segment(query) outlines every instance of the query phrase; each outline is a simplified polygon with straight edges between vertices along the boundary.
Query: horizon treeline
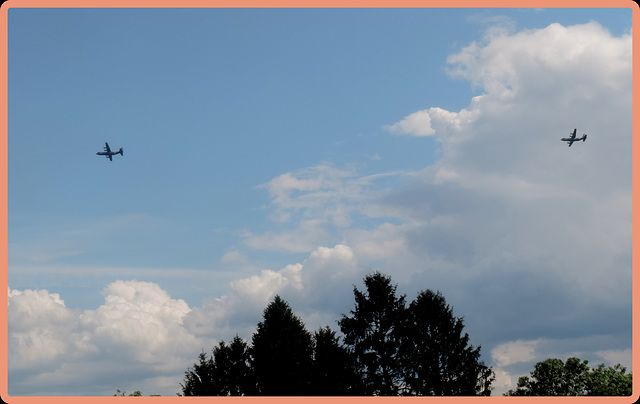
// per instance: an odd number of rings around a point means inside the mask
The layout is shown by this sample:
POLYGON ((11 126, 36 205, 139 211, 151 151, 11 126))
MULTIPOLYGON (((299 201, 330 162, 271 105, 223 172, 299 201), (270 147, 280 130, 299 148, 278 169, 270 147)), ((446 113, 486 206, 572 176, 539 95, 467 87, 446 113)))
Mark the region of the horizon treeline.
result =
POLYGON ((203 351, 199 356, 199 361, 186 371, 180 396, 235 396, 250 395, 273 396, 411 396, 422 395, 445 396, 487 396, 491 394, 491 385, 495 378, 494 371, 480 360, 480 346, 475 347, 469 343, 469 335, 463 332, 463 319, 455 316, 441 293, 428 290, 419 292, 415 300, 407 303, 405 294, 398 296, 389 276, 376 272, 364 278, 365 289, 361 291, 354 286, 355 307, 348 315, 343 314, 337 322, 344 337, 340 337, 328 326, 322 327, 311 334, 287 303, 278 294, 266 307, 249 344, 237 335, 230 343, 221 342, 213 348, 210 357, 203 351))

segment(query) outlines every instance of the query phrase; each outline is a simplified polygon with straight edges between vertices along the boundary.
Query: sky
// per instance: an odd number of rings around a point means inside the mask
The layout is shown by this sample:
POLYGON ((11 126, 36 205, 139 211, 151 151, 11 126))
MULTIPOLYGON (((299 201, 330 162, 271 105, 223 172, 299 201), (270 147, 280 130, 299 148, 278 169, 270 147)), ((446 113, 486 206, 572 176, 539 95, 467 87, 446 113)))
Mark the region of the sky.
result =
POLYGON ((494 395, 501 395, 545 358, 578 356, 594 366, 622 364, 631 372, 631 262, 632 208, 631 9, 462 9, 10 9, 8 16, 8 300, 9 394, 14 395, 114 395, 117 389, 173 396, 200 353, 237 334, 249 342, 265 306, 279 293, 312 331, 326 325, 339 332, 336 320, 353 308, 353 286, 363 289, 363 277, 376 270, 388 275, 410 302, 420 290, 440 290, 464 324, 473 346, 481 346, 482 360, 495 370, 494 395), (559 139, 575 129, 589 139, 569 147, 559 139), (106 143, 125 152, 109 160, 96 154, 106 143))

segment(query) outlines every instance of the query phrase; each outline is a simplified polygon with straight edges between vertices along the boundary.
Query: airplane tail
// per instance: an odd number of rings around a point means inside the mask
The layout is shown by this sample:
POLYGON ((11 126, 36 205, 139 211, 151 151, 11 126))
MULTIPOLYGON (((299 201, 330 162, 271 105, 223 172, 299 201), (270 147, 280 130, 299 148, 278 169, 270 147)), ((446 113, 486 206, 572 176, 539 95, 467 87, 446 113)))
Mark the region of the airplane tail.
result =
POLYGON ((583 134, 583 142, 585 142, 587 138, 587 134, 585 134, 587 133, 583 134))
POLYGON ((120 148, 118 153, 122 155, 120 156, 123 156, 123 148, 122 147, 120 148))

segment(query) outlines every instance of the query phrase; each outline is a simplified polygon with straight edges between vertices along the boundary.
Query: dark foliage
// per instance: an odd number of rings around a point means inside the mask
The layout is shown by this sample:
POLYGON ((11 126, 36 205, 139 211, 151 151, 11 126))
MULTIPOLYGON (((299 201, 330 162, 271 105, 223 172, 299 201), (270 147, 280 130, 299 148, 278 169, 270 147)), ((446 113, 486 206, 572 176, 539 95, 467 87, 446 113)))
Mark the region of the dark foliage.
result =
POLYGON ((223 340, 212 351, 212 355, 209 359, 203 351, 199 356, 199 363, 185 373, 185 383, 181 384, 183 396, 238 396, 255 394, 256 390, 253 372, 248 362, 249 358, 246 342, 236 335, 229 346, 223 340))
POLYGON ((363 394, 359 377, 354 364, 354 359, 350 353, 339 343, 339 339, 331 329, 327 326, 316 331, 314 335, 314 348, 311 389, 311 395, 322 396, 335 396, 358 395, 363 394))
POLYGON ((440 293, 429 290, 420 292, 417 298, 409 306, 402 348, 408 394, 422 395, 451 396, 490 395, 490 383, 495 379, 493 372, 480 361, 480 347, 476 348, 469 344, 469 335, 463 332, 463 320, 454 316, 451 308, 440 293))
POLYGON ((588 361, 572 357, 565 362, 559 359, 551 358, 535 364, 534 369, 529 376, 520 377, 516 389, 508 391, 505 395, 510 396, 630 396, 632 392, 632 374, 625 374, 626 369, 619 364, 614 367, 605 368, 604 364, 600 364, 597 368, 589 370, 588 361))
MULTIPOLYGON (((388 276, 376 272, 364 278, 365 290, 361 291, 354 287, 355 306, 348 316, 344 314, 338 323, 343 334, 344 342, 328 327, 321 328, 312 335, 306 329, 299 317, 295 316, 288 303, 278 296, 266 307, 249 346, 237 335, 229 346, 223 342, 214 348, 210 359, 204 352, 199 355, 199 362, 186 371, 181 394, 206 396, 215 395, 320 396, 373 395, 489 395, 494 377, 493 371, 480 361, 480 348, 469 345, 469 335, 463 332, 463 319, 453 316, 453 311, 439 292, 423 291, 407 307, 405 295, 397 296, 396 287, 388 276)), ((608 380, 612 375, 603 371, 599 380, 608 380)))
POLYGON ((309 395, 310 391, 312 360, 312 338, 310 333, 306 330, 302 321, 294 315, 288 304, 277 295, 264 311, 264 320, 258 323, 257 331, 253 336, 253 344, 250 350, 251 362, 257 382, 258 394, 271 396, 280 395, 309 395))
POLYGON ((405 296, 396 297, 396 286, 391 284, 391 278, 376 272, 364 278, 366 292, 360 291, 354 286, 355 308, 351 312, 351 317, 344 315, 338 323, 345 337, 345 342, 355 359, 356 367, 361 376, 364 391, 364 395, 398 395, 403 387, 403 377, 399 353, 400 343, 402 336, 402 326, 405 315, 405 296))

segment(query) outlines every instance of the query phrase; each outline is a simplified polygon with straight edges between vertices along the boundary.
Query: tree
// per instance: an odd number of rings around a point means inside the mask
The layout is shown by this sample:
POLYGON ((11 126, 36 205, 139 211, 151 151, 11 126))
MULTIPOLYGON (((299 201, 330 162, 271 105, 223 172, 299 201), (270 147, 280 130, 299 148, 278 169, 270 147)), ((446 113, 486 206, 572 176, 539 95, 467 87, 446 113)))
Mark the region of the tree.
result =
POLYGON ((509 390, 505 395, 514 396, 572 396, 585 395, 586 389, 587 374, 589 369, 587 360, 581 362, 579 358, 572 357, 567 359, 566 365, 561 359, 551 358, 535 364, 534 369, 530 374, 530 377, 526 376, 520 377, 518 381, 516 390, 509 390))
POLYGON ((252 339, 252 346, 249 350, 251 358, 251 364, 254 370, 257 382, 258 394, 263 395, 308 395, 310 390, 310 372, 312 365, 312 338, 300 318, 294 315, 288 304, 279 296, 275 296, 274 300, 266 307, 263 314, 264 320, 258 323, 257 330, 252 339))
POLYGON ((495 378, 492 370, 484 365, 480 359, 480 347, 476 348, 469 344, 469 335, 463 332, 463 319, 455 317, 451 308, 441 293, 428 290, 421 291, 408 308, 402 350, 406 383, 409 394, 422 395, 452 396, 471 395, 490 395, 490 384, 495 378))
POLYGON ((614 367, 609 367, 605 368, 604 364, 600 364, 597 368, 593 369, 588 376, 587 391, 587 395, 592 396, 628 396, 632 395, 632 374, 625 374, 626 368, 617 363, 614 367))
POLYGON ((354 357, 357 369, 361 376, 365 395, 398 395, 403 387, 403 378, 399 354, 402 326, 405 314, 405 294, 397 298, 396 293, 397 285, 391 285, 391 277, 383 275, 378 271, 364 278, 366 292, 361 292, 354 285, 355 307, 351 312, 351 318, 343 314, 338 323, 344 336, 345 343, 354 357))
POLYGON ((142 395, 141 391, 134 391, 134 392, 127 395, 126 392, 127 391, 122 391, 119 389, 118 388, 116 394, 114 394, 114 396, 123 397, 127 396, 138 397, 142 396, 142 395))
POLYGON ((209 359, 203 351, 199 356, 199 363, 185 373, 185 383, 181 384, 183 396, 237 396, 255 394, 255 379, 249 363, 249 356, 246 342, 236 335, 229 346, 223 340, 212 351, 212 355, 209 359))
POLYGON ((339 342, 339 337, 336 337, 336 333, 327 326, 318 330, 314 334, 314 346, 311 389, 311 395, 322 396, 334 396, 357 395, 361 394, 360 384, 360 380, 355 368, 353 359, 347 350, 339 342))
POLYGON ((614 367, 605 368, 603 363, 596 368, 589 371, 588 361, 572 357, 567 359, 566 363, 559 359, 549 359, 535 364, 534 369, 529 376, 520 377, 516 389, 508 391, 505 395, 512 396, 560 396, 611 395, 632 395, 632 374, 625 374, 626 369, 619 364, 614 367))
POLYGON ((216 395, 225 396, 241 396, 255 393, 255 380, 252 369, 249 364, 249 355, 246 341, 245 343, 237 334, 228 346, 222 341, 213 350, 214 367, 212 372, 214 380, 216 395))
POLYGON ((204 351, 199 354, 199 363, 194 364, 193 368, 189 368, 185 373, 185 377, 184 384, 181 383, 182 393, 183 396, 209 396, 216 395, 215 392, 216 389, 214 384, 213 369, 214 368, 213 357, 208 359, 206 354, 204 351))

